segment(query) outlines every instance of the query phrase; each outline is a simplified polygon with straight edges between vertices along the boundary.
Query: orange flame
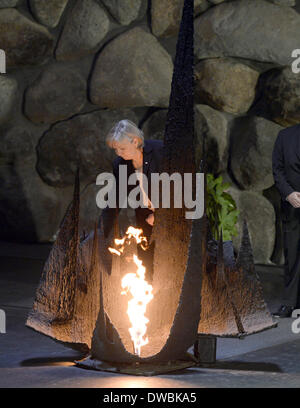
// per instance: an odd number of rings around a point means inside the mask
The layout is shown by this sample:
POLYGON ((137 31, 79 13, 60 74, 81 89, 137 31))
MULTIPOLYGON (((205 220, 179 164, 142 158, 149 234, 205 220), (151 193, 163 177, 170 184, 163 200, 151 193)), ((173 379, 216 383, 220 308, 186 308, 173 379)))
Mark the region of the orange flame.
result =
MULTIPOLYGON (((129 291, 133 298, 128 303, 127 313, 132 326, 129 330, 134 346, 134 351, 139 357, 141 353, 141 347, 148 343, 148 338, 144 338, 147 330, 147 324, 150 320, 145 316, 147 305, 153 298, 152 287, 145 279, 145 274, 146 268, 142 265, 142 261, 134 254, 133 260, 137 267, 136 273, 129 273, 124 276, 121 282, 121 285, 124 290, 120 294, 127 294, 129 291)), ((115 240, 115 244, 122 247, 117 250, 113 248, 108 248, 111 252, 120 256, 123 252, 126 244, 130 245, 130 239, 135 238, 136 242, 140 244, 144 250, 147 248, 147 238, 142 235, 142 229, 138 229, 131 226, 127 230, 124 238, 115 240)))

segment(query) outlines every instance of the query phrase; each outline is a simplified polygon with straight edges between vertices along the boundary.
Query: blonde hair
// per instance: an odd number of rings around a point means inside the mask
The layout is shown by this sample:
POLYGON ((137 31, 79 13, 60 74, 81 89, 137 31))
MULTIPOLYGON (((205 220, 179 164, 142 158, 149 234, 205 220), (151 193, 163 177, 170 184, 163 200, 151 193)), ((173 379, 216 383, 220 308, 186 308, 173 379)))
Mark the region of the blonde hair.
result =
POLYGON ((127 119, 123 119, 114 125, 109 132, 106 137, 106 143, 111 148, 114 141, 119 142, 127 138, 131 143, 136 136, 139 141, 138 149, 144 146, 144 134, 142 130, 138 128, 135 123, 127 119))

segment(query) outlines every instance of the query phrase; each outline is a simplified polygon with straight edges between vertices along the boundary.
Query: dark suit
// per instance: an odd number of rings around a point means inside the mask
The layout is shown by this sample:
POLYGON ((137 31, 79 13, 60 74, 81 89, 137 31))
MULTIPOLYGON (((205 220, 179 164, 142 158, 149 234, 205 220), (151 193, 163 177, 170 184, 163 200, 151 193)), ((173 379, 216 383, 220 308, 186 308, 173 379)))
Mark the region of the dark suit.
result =
MULTIPOLYGON (((163 156, 163 141, 159 140, 145 140, 143 150, 143 173, 148 177, 148 195, 151 201, 151 185, 149 176, 153 173, 160 173, 160 167, 163 156)), ((119 165, 127 165, 127 182, 129 177, 129 176, 135 172, 135 168, 134 168, 131 160, 125 160, 119 156, 113 161, 113 173, 116 179, 117 204, 117 208, 106 208, 102 210, 101 218, 103 219, 104 235, 106 238, 110 233, 114 223, 115 219, 120 211, 118 194, 119 190, 119 165)), ((148 215, 153 213, 149 208, 135 208, 136 222, 136 227, 144 229, 142 230, 149 242, 152 232, 152 226, 145 221, 148 215)), ((152 268, 154 245, 151 245, 147 251, 144 251, 138 247, 138 255, 142 260, 147 269, 147 275, 152 276, 152 268)), ((126 188, 128 193, 137 186, 133 185, 126 188)))
POLYGON ((294 307, 300 307, 300 292, 299 288, 300 280, 300 208, 294 208, 286 199, 288 195, 295 191, 300 192, 300 124, 287 128, 280 131, 274 146, 272 159, 273 161, 273 174, 276 186, 281 196, 281 205, 284 247, 285 267, 285 288, 283 302, 286 305, 294 307))

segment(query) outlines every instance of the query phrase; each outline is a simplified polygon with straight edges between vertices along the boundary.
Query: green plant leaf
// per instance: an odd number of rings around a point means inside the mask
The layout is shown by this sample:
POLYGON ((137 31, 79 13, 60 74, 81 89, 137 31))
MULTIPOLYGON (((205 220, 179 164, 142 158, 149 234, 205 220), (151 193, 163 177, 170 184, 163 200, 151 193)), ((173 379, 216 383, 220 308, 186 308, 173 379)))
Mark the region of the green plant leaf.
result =
POLYGON ((223 183, 223 178, 220 176, 215 178, 211 173, 206 174, 207 186, 207 214, 212 230, 215 239, 218 239, 218 234, 222 228, 223 240, 231 240, 232 236, 236 236, 238 232, 236 226, 239 211, 233 198, 226 190, 231 186, 230 183, 223 183))

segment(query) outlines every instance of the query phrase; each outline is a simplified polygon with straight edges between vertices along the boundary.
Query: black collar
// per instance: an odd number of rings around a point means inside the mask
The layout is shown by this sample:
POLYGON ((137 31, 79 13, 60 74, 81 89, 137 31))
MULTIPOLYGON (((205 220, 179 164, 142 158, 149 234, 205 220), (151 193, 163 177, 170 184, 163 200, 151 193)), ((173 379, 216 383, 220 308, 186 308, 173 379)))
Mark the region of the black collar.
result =
POLYGON ((146 140, 145 139, 143 149, 143 153, 146 153, 147 154, 151 152, 152 151, 152 147, 151 142, 152 141, 146 140))

